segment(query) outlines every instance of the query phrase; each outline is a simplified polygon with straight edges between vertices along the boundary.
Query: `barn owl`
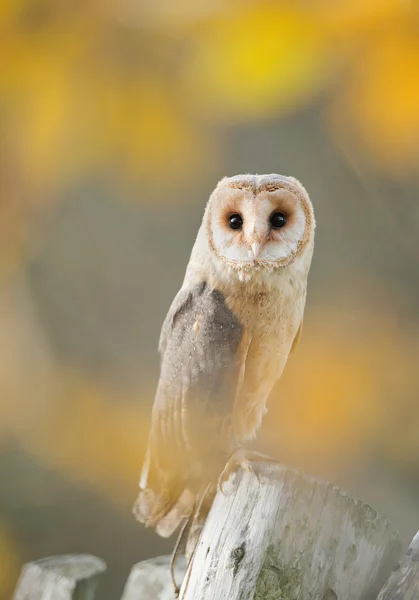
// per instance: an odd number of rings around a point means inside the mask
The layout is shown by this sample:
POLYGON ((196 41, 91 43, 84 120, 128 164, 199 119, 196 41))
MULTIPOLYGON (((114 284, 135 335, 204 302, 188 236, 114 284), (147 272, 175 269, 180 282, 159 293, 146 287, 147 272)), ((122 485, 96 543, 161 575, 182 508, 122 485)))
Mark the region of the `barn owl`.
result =
POLYGON ((247 469, 256 455, 243 450, 243 444, 254 437, 265 412, 267 399, 301 333, 308 275, 313 251, 315 223, 312 205, 304 187, 295 178, 273 174, 269 175, 239 175, 222 179, 209 198, 181 288, 173 301, 163 325, 160 338, 161 372, 153 409, 149 442, 140 482, 141 491, 134 510, 138 519, 164 536, 169 536, 191 513, 200 493, 208 481, 226 478, 240 464, 247 469))

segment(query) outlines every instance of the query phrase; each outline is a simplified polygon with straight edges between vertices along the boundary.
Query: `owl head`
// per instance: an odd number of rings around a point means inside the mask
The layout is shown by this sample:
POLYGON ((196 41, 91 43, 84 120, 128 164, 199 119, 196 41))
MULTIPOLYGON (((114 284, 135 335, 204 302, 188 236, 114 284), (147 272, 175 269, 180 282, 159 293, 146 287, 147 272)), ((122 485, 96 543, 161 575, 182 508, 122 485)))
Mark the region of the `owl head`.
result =
POLYGON ((218 259, 239 272, 249 272, 264 269, 271 271, 289 266, 299 257, 309 252, 311 256, 314 237, 315 221, 312 204, 304 187, 294 178, 273 174, 268 175, 239 175, 222 179, 212 194, 208 203, 205 218, 207 235, 210 248, 218 259))

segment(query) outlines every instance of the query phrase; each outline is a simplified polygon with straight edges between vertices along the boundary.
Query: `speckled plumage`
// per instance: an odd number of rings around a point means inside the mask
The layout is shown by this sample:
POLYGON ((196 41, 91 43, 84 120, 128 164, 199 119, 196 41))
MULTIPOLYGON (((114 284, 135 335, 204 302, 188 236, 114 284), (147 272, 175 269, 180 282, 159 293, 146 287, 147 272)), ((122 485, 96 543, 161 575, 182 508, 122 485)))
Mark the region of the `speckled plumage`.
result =
POLYGON ((307 278, 313 250, 315 222, 311 203, 302 185, 293 178, 276 175, 243 175, 222 179, 209 199, 181 289, 174 300, 163 325, 160 342, 161 372, 153 410, 149 444, 140 484, 141 491, 136 508, 137 517, 163 535, 170 535, 179 523, 190 511, 199 490, 220 473, 231 452, 256 434, 266 408, 266 401, 275 383, 281 375, 288 358, 301 332, 306 294, 307 278), (270 214, 278 210, 287 216, 286 226, 276 231, 269 224, 270 214), (229 230, 228 219, 231 213, 239 213, 244 220, 240 231, 229 230))

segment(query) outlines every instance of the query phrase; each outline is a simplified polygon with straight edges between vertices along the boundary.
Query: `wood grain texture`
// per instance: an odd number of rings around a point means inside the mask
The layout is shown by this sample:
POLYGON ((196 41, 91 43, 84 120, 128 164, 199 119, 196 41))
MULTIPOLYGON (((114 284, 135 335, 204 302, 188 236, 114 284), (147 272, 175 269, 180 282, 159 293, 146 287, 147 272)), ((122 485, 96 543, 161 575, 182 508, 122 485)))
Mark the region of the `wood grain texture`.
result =
POLYGON ((93 600, 95 595, 100 575, 107 569, 103 560, 90 555, 64 555, 60 556, 54 556, 24 565, 14 596, 14 600, 93 600))
MULTIPOLYGON (((122 596, 122 600, 174 600, 174 590, 170 575, 170 556, 161 556, 156 558, 137 563, 132 569, 122 596)), ((185 562, 181 557, 177 564, 176 572, 177 582, 181 582, 186 569, 185 562)))
POLYGON ((217 494, 182 586, 180 596, 182 600, 353 600, 369 600, 375 597, 397 563, 400 555, 400 538, 392 524, 368 505, 337 487, 275 463, 253 464, 256 474, 239 470, 226 486, 226 495, 217 494))
POLYGON ((391 576, 379 594, 378 600, 415 600, 419 599, 419 531, 412 541, 407 552, 406 556, 397 569, 391 576))

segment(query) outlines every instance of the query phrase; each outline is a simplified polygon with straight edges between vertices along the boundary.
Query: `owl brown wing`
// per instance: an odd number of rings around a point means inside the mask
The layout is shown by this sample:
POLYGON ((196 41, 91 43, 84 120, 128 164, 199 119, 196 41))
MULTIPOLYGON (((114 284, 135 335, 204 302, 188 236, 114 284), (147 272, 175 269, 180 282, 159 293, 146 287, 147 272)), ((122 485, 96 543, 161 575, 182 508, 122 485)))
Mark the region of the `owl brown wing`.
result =
POLYGON ((234 404, 242 379, 247 343, 244 328, 226 304, 222 293, 202 283, 192 288, 181 290, 173 303, 163 326, 160 343, 161 359, 161 372, 154 405, 149 443, 148 458, 145 462, 141 487, 152 492, 155 498, 148 496, 150 507, 143 519, 152 525, 171 509, 185 489, 195 489, 222 467, 229 450, 230 426, 234 404))

